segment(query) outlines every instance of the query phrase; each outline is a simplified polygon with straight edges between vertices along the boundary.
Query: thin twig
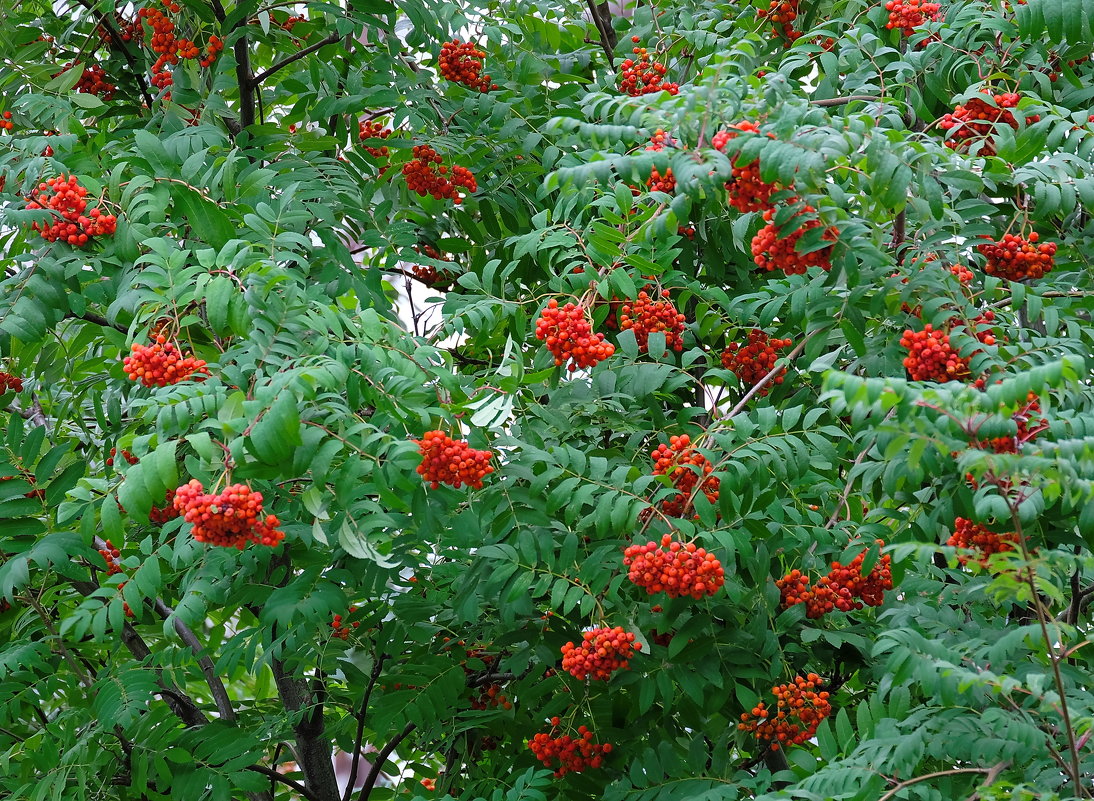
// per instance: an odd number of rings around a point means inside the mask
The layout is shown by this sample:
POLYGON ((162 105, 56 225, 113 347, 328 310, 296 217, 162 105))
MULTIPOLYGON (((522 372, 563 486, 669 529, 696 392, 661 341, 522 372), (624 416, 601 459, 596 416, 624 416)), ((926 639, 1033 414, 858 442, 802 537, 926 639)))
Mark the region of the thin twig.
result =
POLYGON ((611 19, 611 13, 607 3, 597 4, 595 0, 586 0, 592 21, 597 29, 599 35, 601 48, 605 52, 609 67, 615 71, 613 52, 617 42, 611 19))
POLYGON ((382 671, 383 665, 387 655, 381 652, 377 657, 357 715, 358 723, 355 739, 350 772, 346 789, 342 801, 349 801, 356 781, 359 767, 365 722, 365 717, 372 692, 382 671))
POLYGON ((414 723, 408 722, 402 731, 386 744, 377 755, 367 776, 362 786, 358 801, 367 801, 372 789, 380 774, 382 767, 390 755, 395 749, 416 727, 414 723))
POLYGON ((959 768, 944 770, 922 775, 899 783, 884 795, 877 800, 880 801, 886 801, 898 794, 901 790, 918 783, 943 776, 963 774, 986 774, 990 775, 998 766, 991 768, 959 768))
POLYGON ((337 34, 333 34, 281 60, 262 72, 252 77, 250 84, 251 88, 257 88, 269 77, 292 63, 309 55, 330 44, 337 42, 341 37, 337 34))
POLYGON ((309 801, 322 801, 303 784, 287 777, 275 770, 262 765, 248 765, 246 769, 267 776, 273 781, 279 782, 293 789, 302 796, 309 801))

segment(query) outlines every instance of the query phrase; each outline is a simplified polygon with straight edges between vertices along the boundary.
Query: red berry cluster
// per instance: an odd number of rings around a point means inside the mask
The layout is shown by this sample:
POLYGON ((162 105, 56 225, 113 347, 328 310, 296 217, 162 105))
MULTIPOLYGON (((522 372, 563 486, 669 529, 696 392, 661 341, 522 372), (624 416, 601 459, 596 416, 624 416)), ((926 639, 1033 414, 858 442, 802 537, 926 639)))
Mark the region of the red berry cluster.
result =
POLYGON ((764 702, 759 702, 750 713, 742 713, 738 730, 754 732, 758 739, 770 742, 773 751, 788 744, 801 744, 813 737, 820 722, 830 715, 831 709, 828 692, 816 690, 824 686, 823 680, 813 672, 804 677, 798 676, 790 683, 779 685, 771 688, 776 700, 775 710, 769 710, 764 702))
MULTIPOLYGON (((652 60, 646 48, 635 46, 632 51, 636 58, 627 58, 621 63, 619 73, 619 89, 632 97, 664 91, 676 96, 679 89, 679 84, 663 81, 668 70, 661 62, 652 60)), ((640 41, 640 37, 634 36, 631 41, 637 45, 640 41)))
POLYGON ((116 231, 116 216, 103 213, 98 207, 87 209, 88 203, 85 197, 89 191, 80 184, 75 176, 60 175, 40 184, 27 201, 26 209, 45 209, 54 213, 55 219, 50 224, 32 223, 32 229, 39 232, 46 241, 60 241, 79 247, 86 245, 92 237, 111 235, 116 231))
POLYGON ((438 70, 443 77, 452 82, 462 84, 475 91, 483 93, 498 89, 498 85, 491 83, 489 74, 481 74, 486 52, 470 42, 462 42, 457 38, 442 45, 438 60, 438 70))
MULTIPOLYGON (((439 270, 429 265, 413 265, 411 269, 417 279, 428 286, 436 288, 442 288, 450 284, 455 276, 448 270, 439 270)), ((446 256, 432 245, 422 245, 418 251, 431 258, 439 260, 446 260, 446 256)))
POLYGON ((427 777, 420 780, 420 783, 426 791, 436 791, 436 778, 427 777))
MULTIPOLYGON (((982 92, 979 97, 975 97, 956 107, 952 113, 948 113, 941 119, 939 126, 948 133, 946 140, 946 145, 956 149, 974 139, 982 138, 986 141, 981 151, 986 154, 994 154, 995 150, 990 135, 997 123, 1006 124, 1016 129, 1018 124, 1013 115, 1008 109, 1016 107, 1020 99, 1019 93, 1005 93, 992 96, 982 92)), ((1039 115, 1033 115, 1026 118, 1027 124, 1040 120, 1039 115)))
MULTIPOLYGON (((149 7, 138 10, 138 18, 151 28, 152 34, 149 40, 149 48, 160 56, 150 69, 152 76, 151 83, 158 88, 165 88, 173 85, 173 79, 169 68, 178 64, 181 59, 197 59, 202 67, 210 67, 223 49, 223 41, 215 35, 209 35, 204 55, 196 43, 190 39, 177 37, 175 33, 176 27, 166 14, 158 9, 149 7)), ((178 14, 182 7, 172 0, 162 0, 162 4, 168 12, 178 14)))
MULTIPOLYGON (((744 387, 752 387, 761 381, 774 367, 778 357, 777 351, 789 347, 793 342, 789 339, 770 338, 763 330, 753 328, 749 334, 747 345, 732 341, 721 355, 722 367, 735 373, 744 387)), ((776 384, 782 384, 787 371, 784 367, 772 381, 776 384)), ((766 385, 757 394, 764 397, 768 394, 770 385, 766 385)))
POLYGON ((437 489, 442 482, 458 489, 464 485, 476 489, 481 488, 483 478, 495 470, 490 464, 494 454, 487 450, 472 449, 467 442, 454 440, 441 430, 426 431, 421 440, 412 440, 418 445, 422 460, 416 471, 430 484, 431 489, 437 489))
MULTIPOLYGON (((958 516, 954 522, 954 530, 945 545, 977 552, 976 560, 982 567, 987 567, 991 555, 998 553, 1015 550, 1019 540, 1015 532, 998 533, 990 531, 983 526, 958 516)), ((959 554, 958 559, 963 566, 975 557, 959 554)))
POLYGON ((81 69, 81 76, 75 86, 75 90, 79 92, 96 95, 105 101, 111 100, 116 92, 116 86, 106 80, 106 73, 100 65, 83 66, 80 62, 71 62, 52 77, 55 77, 71 69, 81 69))
POLYGON ((174 493, 172 490, 167 490, 165 500, 165 505, 161 507, 152 506, 149 513, 149 520, 154 523, 161 524, 168 522, 178 517, 180 513, 173 503, 174 493))
POLYGON ((463 199, 459 193, 458 187, 463 187, 469 192, 477 192, 477 183, 473 174, 466 168, 459 166, 452 167, 450 179, 448 176, 449 168, 442 163, 444 159, 429 145, 416 145, 412 151, 413 159, 402 167, 402 172, 410 189, 422 196, 432 195, 437 200, 448 198, 458 205, 463 199))
MULTIPOLYGON (((117 10, 114 14, 114 27, 120 40, 126 43, 130 42, 140 34, 140 20, 137 18, 129 19, 121 12, 117 10)), ((114 44, 114 40, 105 24, 101 23, 95 28, 101 43, 112 47, 114 44)))
MULTIPOLYGON (((128 604, 127 602, 123 601, 123 608, 125 616, 129 618, 135 618, 135 614, 128 604)), ((128 582, 120 582, 118 586, 118 591, 119 595, 120 595, 124 587, 128 582)))
POLYGON ((14 124, 12 121, 12 111, 4 111, 0 116, 0 131, 10 131, 14 128, 14 124))
POLYGON ((664 592, 672 598, 689 596, 699 601, 704 595, 713 595, 724 583, 724 570, 719 560, 711 553, 690 543, 686 544, 673 541, 671 535, 664 534, 660 546, 651 541, 643 545, 632 544, 624 550, 624 565, 629 567, 628 579, 644 589, 651 595, 664 592))
POLYGON ((581 772, 589 768, 599 768, 602 763, 603 755, 610 753, 613 746, 609 743, 599 744, 593 742, 593 734, 584 725, 579 726, 577 739, 568 734, 556 737, 552 736, 560 725, 560 719, 554 716, 551 720, 552 731, 548 733, 537 733, 528 743, 530 749, 541 763, 553 770, 555 778, 560 778, 569 773, 581 772))
POLYGON ((917 381, 923 380, 940 382, 955 381, 965 381, 970 377, 969 358, 960 356, 956 350, 951 346, 948 333, 938 330, 934 330, 929 323, 920 331, 905 330, 900 341, 901 346, 909 350, 909 355, 902 360, 910 379, 917 381))
POLYGON ((1016 423, 1017 429, 1015 435, 998 437, 982 440, 974 438, 970 444, 976 448, 1002 454, 1006 453, 1015 454, 1019 452, 1020 446, 1035 439, 1048 428, 1048 421, 1038 416, 1040 412, 1039 402, 1034 394, 1030 392, 1027 405, 1016 411, 1012 416, 1012 420, 1016 423))
POLYGON ((286 535, 276 528, 280 523, 277 517, 270 515, 263 516, 262 495, 243 484, 230 485, 217 495, 206 494, 198 479, 191 479, 188 483, 176 489, 173 503, 177 511, 184 516, 185 521, 193 525, 193 536, 195 540, 214 545, 243 549, 250 542, 271 547, 277 546, 286 535))
MULTIPOLYGON (((814 265, 828 272, 831 267, 832 244, 806 254, 799 252, 796 246, 806 231, 823 226, 819 219, 813 218, 805 219, 787 235, 781 236, 783 230, 774 224, 775 209, 769 209, 762 215, 767 225, 752 238, 751 252, 758 268, 768 271, 781 270, 788 275, 803 274, 814 265)), ((824 241, 835 242, 839 231, 833 227, 828 227, 821 236, 824 241)), ((808 205, 795 215, 794 219, 813 213, 816 209, 808 205)))
MULTIPOLYGON (((339 614, 335 614, 331 623, 333 631, 332 636, 347 641, 353 629, 359 628, 361 622, 357 621, 350 623, 343 623, 343 616, 339 614)), ((354 613, 358 607, 351 605, 348 609, 347 615, 354 613)))
POLYGON ((566 368, 570 371, 592 367, 613 355, 615 350, 614 345, 604 340, 604 334, 594 333, 584 307, 569 302, 560 308, 556 299, 551 299, 537 320, 535 336, 544 343, 553 356, 557 367, 569 362, 566 368))
POLYGON ((835 610, 846 612, 858 610, 865 606, 880 606, 884 600, 884 592, 893 588, 891 573, 891 560, 889 555, 882 555, 867 575, 863 577, 861 569, 867 551, 864 550, 847 565, 832 561, 830 572, 810 586, 807 575, 796 569, 775 582, 780 591, 782 608, 786 608, 798 604, 805 604, 807 618, 815 619, 835 610))
POLYGON ((105 548, 97 550, 103 558, 106 564, 106 575, 108 576, 124 572, 118 561, 120 557, 120 550, 113 546, 110 540, 105 540, 105 548))
POLYGON ((208 374, 206 362, 191 355, 183 357, 178 347, 161 334, 157 336, 154 343, 148 347, 134 342, 131 346, 131 355, 123 358, 123 368, 130 380, 139 381, 146 387, 158 386, 162 387, 179 383, 195 374, 208 374))
POLYGON ((939 21, 942 17, 940 3, 925 0, 891 0, 885 3, 885 8, 889 12, 889 20, 886 24, 887 29, 902 29, 904 36, 910 36, 915 32, 915 28, 929 21, 939 21))
POLYGON ((692 509, 690 500, 702 474, 702 485, 700 490, 712 504, 717 504, 719 497, 720 478, 712 475, 713 466, 706 457, 690 446, 690 435, 671 436, 669 445, 661 444, 650 454, 654 462, 653 475, 669 475, 677 494, 662 501, 661 506, 662 513, 670 517, 685 517, 692 509))
POLYGON ((635 301, 626 301, 622 304, 619 314, 619 325, 621 330, 633 330, 640 350, 648 352, 649 334, 659 331, 664 332, 666 337, 666 347, 679 352, 683 350, 682 334, 685 327, 685 316, 677 310, 669 298, 670 294, 668 290, 662 290, 660 294, 663 300, 653 301, 648 291, 642 290, 635 301))
MULTIPOLYGON (((671 168, 667 168, 663 177, 656 168, 651 168, 651 175, 647 182, 647 186, 650 191, 660 191, 669 194, 674 194, 676 187, 676 180, 671 168)), ((648 151, 663 151, 669 142, 669 137, 663 129, 657 129, 651 138, 650 143, 644 150, 648 151)))
POLYGON ((280 27, 287 32, 291 32, 292 30, 297 24, 308 21, 306 17, 301 15, 295 15, 287 18, 284 22, 280 23, 280 27))
POLYGON ((770 0, 768 9, 757 9, 757 17, 766 18, 776 26, 776 32, 781 34, 789 45, 802 36, 802 32, 794 30, 793 24, 798 15, 799 5, 799 0, 770 0))
MULTIPOLYGON (((121 454, 122 458, 129 464, 135 464, 138 462, 138 458, 125 449, 122 449, 121 454)), ((118 453, 116 448, 111 448, 109 457, 105 461, 106 466, 113 466, 114 462, 114 458, 118 453)))
POLYGON ((4 372, 0 372, 0 394, 10 391, 18 393, 23 391, 24 386, 21 378, 9 373, 4 372))
MULTIPOLYGON (((392 130, 385 127, 385 122, 375 120, 359 121, 359 131, 358 136, 360 141, 376 138, 385 139, 391 135, 392 130)), ((386 158, 389 154, 389 148, 385 145, 380 147, 372 146, 364 146, 364 150, 376 158, 386 158)))
POLYGON ((633 652, 641 649, 641 643, 635 642, 635 635, 618 626, 614 628, 601 628, 584 632, 581 644, 576 646, 573 642, 566 643, 562 648, 562 669, 578 679, 608 680, 614 671, 627 669, 633 652))
POLYGON ((977 245, 977 250, 987 258, 984 270, 988 275, 996 276, 1013 281, 1020 281, 1026 279, 1039 279, 1051 271, 1054 265, 1054 257, 1058 246, 1053 242, 1038 244, 1039 235, 1035 232, 1029 235, 1028 240, 1020 236, 1005 234, 1001 241, 977 245))
MULTIPOLYGON (((772 208, 771 196, 783 189, 779 184, 765 182, 760 177, 760 163, 757 159, 746 165, 733 164, 731 178, 725 185, 730 205, 743 213, 765 211, 772 208)), ((749 121, 745 121, 730 126, 730 131, 720 131, 714 135, 712 142, 715 149, 724 152, 727 142, 737 137, 738 132, 761 133, 758 125, 749 121)))

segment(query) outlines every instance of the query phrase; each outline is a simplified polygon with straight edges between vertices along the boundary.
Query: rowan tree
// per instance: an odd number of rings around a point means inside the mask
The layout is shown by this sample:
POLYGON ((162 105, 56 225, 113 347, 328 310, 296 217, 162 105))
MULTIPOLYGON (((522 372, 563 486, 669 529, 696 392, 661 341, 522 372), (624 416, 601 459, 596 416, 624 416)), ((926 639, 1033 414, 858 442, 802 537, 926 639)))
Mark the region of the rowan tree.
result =
POLYGON ((583 801, 1020 799, 1066 801, 1094 797, 1091 601, 1094 597, 1094 284, 1088 255, 1094 251, 1094 11, 1089 0, 608 2, 143 0, 139 3, 26 0, 5 10, 0 73, 0 798, 369 801, 394 798, 583 801))

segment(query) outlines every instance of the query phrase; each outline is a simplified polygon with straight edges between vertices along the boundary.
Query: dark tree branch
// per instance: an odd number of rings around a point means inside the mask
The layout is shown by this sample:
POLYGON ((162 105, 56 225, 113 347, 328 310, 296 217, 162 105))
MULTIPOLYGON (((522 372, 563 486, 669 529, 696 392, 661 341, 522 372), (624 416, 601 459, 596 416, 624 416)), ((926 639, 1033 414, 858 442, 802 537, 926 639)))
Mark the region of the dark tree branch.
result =
POLYGON ((154 603, 154 607, 158 614, 165 620, 171 620, 176 631, 184 643, 190 647, 206 680, 221 719, 231 722, 237 719, 230 699, 220 678, 217 674, 212 661, 208 655, 203 655, 204 649, 194 632, 176 615, 173 609, 157 598, 154 603))
POLYGON ((322 714, 316 720, 312 708, 312 695, 305 680, 294 677, 289 672, 284 662, 279 659, 272 659, 271 664, 277 689, 286 709, 297 720, 293 725, 297 747, 298 759, 308 787, 313 791, 316 801, 340 801, 337 779, 334 771, 331 741, 325 736, 322 714))
POLYGON ((384 764, 395 749, 417 727, 414 723, 408 722, 402 731, 386 744, 377 755, 362 787, 357 801, 366 801, 378 778, 384 764))
POLYGON ((269 777, 272 782, 279 782, 291 788, 309 801, 321 801, 309 788, 297 781, 285 776, 274 769, 261 765, 256 765, 247 766, 246 769, 269 777))
POLYGON ((111 322, 104 317, 90 312, 86 312, 82 314, 76 314, 71 312, 65 315, 65 319, 77 319, 92 323, 103 327, 107 327, 127 334, 129 329, 119 324, 111 322))
POLYGON ((276 63, 267 69, 251 78, 251 88, 257 88, 268 78, 282 69, 330 44, 336 43, 341 37, 337 34, 332 34, 323 39, 297 52, 276 63))
POLYGON ((614 72, 614 50, 618 42, 616 35, 612 26, 612 17, 608 2, 597 3, 593 0, 586 0, 590 15, 599 34, 601 48, 605 52, 609 66, 614 72))
POLYGON ((350 772, 346 789, 341 801, 349 801, 357 778, 361 754, 366 714, 371 695, 381 673, 387 654, 380 653, 377 657, 357 715, 358 723, 355 738, 350 772))

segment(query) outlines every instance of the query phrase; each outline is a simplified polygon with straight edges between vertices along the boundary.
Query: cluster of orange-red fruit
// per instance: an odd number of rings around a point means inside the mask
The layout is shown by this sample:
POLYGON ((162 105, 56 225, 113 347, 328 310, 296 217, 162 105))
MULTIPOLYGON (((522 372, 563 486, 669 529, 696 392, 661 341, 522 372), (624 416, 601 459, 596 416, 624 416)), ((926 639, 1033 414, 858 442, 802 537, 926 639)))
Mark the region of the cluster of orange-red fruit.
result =
POLYGON ((900 341, 901 346, 909 350, 909 355, 903 359, 903 364, 911 380, 920 380, 941 382, 967 380, 970 376, 969 358, 960 356, 958 352, 950 343, 949 334, 943 331, 934 329, 932 325, 928 324, 920 331, 905 330, 900 341))
MULTIPOLYGON (((766 182, 760 178, 760 163, 758 158, 747 164, 733 163, 731 178, 725 185, 730 205, 743 213, 764 211, 772 207, 771 196, 783 189, 779 184, 766 182)), ((737 137, 739 132, 760 133, 759 126, 750 121, 744 121, 730 126, 730 130, 720 131, 713 136, 712 145, 716 149, 724 153, 727 142, 737 137)), ((769 138, 775 138, 769 133, 769 138)))
POLYGON ((668 290, 661 290, 661 300, 653 300, 648 290, 642 290, 635 301, 624 301, 620 308, 618 317, 620 330, 633 330, 640 350, 647 353, 650 333, 664 332, 666 338, 665 343, 667 348, 679 352, 683 350, 682 334, 685 327, 685 316, 677 310, 669 298, 670 294, 668 290))
MULTIPOLYGON (((353 629, 360 627, 360 622, 358 621, 344 623, 342 614, 334 614, 331 624, 333 630, 332 636, 344 641, 348 639, 353 629)), ((354 613, 358 607, 350 606, 347 611, 347 615, 354 613)))
MULTIPOLYGON (((385 127, 385 122, 373 119, 359 122, 358 136, 359 141, 363 141, 374 138, 385 139, 391 135, 392 130, 385 127)), ((380 146, 364 146, 364 150, 376 158, 386 158, 389 154, 389 148, 385 145, 380 146)))
MULTIPOLYGON (((471 703, 471 709, 478 711, 499 707, 506 710, 512 709, 513 704, 503 692, 502 685, 496 682, 483 685, 477 696, 473 697, 471 703)), ((497 656, 489 653, 479 648, 472 648, 466 652, 469 659, 480 659, 488 671, 493 669, 497 662, 497 656)), ((462 663, 465 674, 470 678, 477 674, 467 666, 466 660, 462 663)))
POLYGON ((430 145, 417 145, 412 148, 413 159, 401 167, 409 189, 422 196, 431 196, 437 200, 450 199, 458 205, 464 200, 459 191, 460 186, 470 192, 477 192, 477 182, 470 170, 461 166, 453 166, 449 177, 449 167, 443 164, 443 159, 430 145))
MULTIPOLYGON (((808 253, 800 252, 797 248, 798 242, 807 231, 822 226, 821 220, 807 216, 816 211, 812 206, 808 205, 795 214, 791 221, 781 227, 774 223, 775 209, 768 209, 762 216, 767 224, 752 238, 751 249, 754 261, 759 268, 771 272, 779 269, 788 275, 803 274, 811 267, 815 266, 827 271, 831 268, 830 258, 833 245, 828 245, 808 253), (787 235, 782 236, 783 230, 801 217, 801 223, 787 235)), ((835 227, 827 227, 821 237, 823 241, 835 243, 837 236, 835 227)))
MULTIPOLYGON (((619 89, 632 97, 665 91, 675 96, 679 90, 679 84, 664 81, 667 71, 666 65, 652 59, 647 49, 637 46, 631 49, 636 58, 627 58, 621 63, 619 71, 619 89)), ((631 41, 637 45, 641 41, 639 36, 633 36, 631 41)))
POLYGON ((106 575, 108 576, 124 572, 118 561, 120 557, 120 550, 113 546, 110 540, 105 540, 105 548, 98 549, 99 554, 102 556, 106 564, 106 575))
POLYGON ((472 43, 454 39, 442 45, 438 60, 438 70, 443 77, 452 82, 462 84, 475 91, 486 93, 499 87, 491 82, 489 74, 481 74, 486 52, 472 43))
MULTIPOLYGON (((438 270, 430 265, 413 265, 411 269, 415 277, 420 281, 430 287, 437 288, 442 288, 451 283, 454 277, 452 273, 446 270, 438 270)), ((431 258, 439 260, 447 259, 436 247, 426 244, 419 247, 419 252, 431 258)))
POLYGON ((583 725, 578 728, 576 738, 568 734, 553 736, 560 725, 560 719, 554 716, 551 720, 552 731, 548 733, 537 733, 528 743, 530 749, 541 763, 553 770, 555 778, 560 778, 569 773, 581 772, 589 768, 600 768, 604 754, 612 752, 612 745, 608 743, 593 743, 593 734, 583 725))
POLYGON ((718 504, 720 479, 712 474, 713 466, 705 456, 691 446, 690 435, 671 436, 669 445, 661 444, 651 452, 651 457, 654 461, 653 475, 668 475, 678 493, 662 501, 660 508, 663 514, 670 517, 686 517, 692 510, 691 496, 702 479, 701 491, 711 504, 718 504))
POLYGON ((12 120, 12 111, 4 111, 0 116, 0 131, 10 131, 14 128, 14 124, 12 120))
POLYGON ((889 19, 886 25, 886 29, 902 29, 904 36, 910 36, 915 32, 915 28, 922 25, 928 21, 939 21, 942 17, 940 3, 924 0, 889 0, 885 5, 885 10, 889 11, 889 19))
MULTIPOLYGON (((954 530, 945 545, 977 552, 976 560, 982 567, 987 567, 990 558, 993 554, 1015 550, 1018 543, 1016 532, 996 533, 965 518, 957 517, 954 522, 954 530)), ((960 553, 957 558, 962 565, 966 564, 974 557, 960 553)))
POLYGON ((997 437, 984 440, 974 439, 970 445, 983 450, 990 450, 1002 454, 1008 453, 1013 454, 1017 453, 1021 445, 1034 439, 1041 433, 1048 428, 1048 422, 1043 418, 1039 417, 1040 407, 1039 402, 1034 394, 1030 393, 1027 405, 1018 410, 1012 415, 1012 419, 1016 424, 1017 430, 1014 435, 997 437))
POLYGON ((553 356, 557 367, 566 364, 569 371, 591 367, 613 355, 615 348, 613 344, 606 341, 602 333, 594 333, 584 306, 568 303, 561 307, 556 299, 551 299, 536 322, 535 336, 544 343, 553 356))
MULTIPOLYGON (((650 178, 646 181, 649 191, 658 191, 673 195, 676 189, 676 180, 671 167, 667 168, 665 174, 661 175, 658 169, 654 166, 651 170, 650 178)), ((648 151, 662 151, 670 141, 668 136, 663 129, 657 129, 651 139, 650 144, 644 149, 648 151)))
POLYGON ((0 372, 0 394, 10 391, 19 393, 23 391, 24 387, 23 380, 19 377, 6 372, 0 372))
POLYGON ((793 23, 797 19, 799 7, 799 0, 770 0, 768 9, 757 9, 757 17, 766 18, 776 26, 776 32, 781 34, 789 45, 802 36, 802 32, 794 30, 793 23))
POLYGON ((1057 249, 1057 244, 1051 242, 1038 244, 1039 235, 1034 231, 1027 239, 1017 235, 1005 234, 1001 241, 977 245, 978 251, 987 258, 984 270, 987 274, 1014 281, 1020 281, 1026 279, 1039 279, 1052 270, 1057 249))
POLYGON ((33 223, 31 227, 49 242, 60 241, 78 247, 86 245, 93 237, 111 235, 116 231, 116 216, 103 213, 98 207, 88 209, 86 197, 88 190, 80 184, 74 175, 67 177, 60 175, 39 184, 26 203, 26 209, 45 209, 54 213, 57 217, 50 223, 33 223))
POLYGON ((100 65, 85 66, 77 61, 67 64, 54 77, 72 69, 81 69, 81 75, 74 88, 78 92, 95 95, 106 101, 112 100, 117 87, 106 79, 106 73, 100 65))
POLYGON ((652 541, 642 545, 632 544, 625 549, 623 562, 629 569, 628 577, 631 582, 643 588, 651 595, 663 592, 672 598, 689 597, 698 600, 707 595, 712 595, 724 585, 724 570, 719 560, 712 554, 692 543, 673 542, 671 535, 664 534, 659 545, 652 541))
POLYGON ((169 489, 166 493, 165 501, 165 505, 162 507, 151 506, 149 514, 149 518, 151 522, 161 524, 168 522, 178 517, 180 513, 173 503, 174 495, 174 491, 169 489))
POLYGON ((770 742, 773 751, 788 744, 801 744, 813 737, 821 721, 828 717, 831 712, 828 692, 818 689, 824 686, 824 681, 815 672, 804 676, 798 676, 790 683, 778 685, 772 688, 776 701, 775 709, 771 711, 762 700, 749 712, 742 713, 738 730, 754 732, 758 739, 770 742))
MULTIPOLYGON (((197 59, 202 67, 206 68, 212 65, 223 48, 223 41, 215 35, 209 35, 204 55, 196 43, 190 39, 177 37, 175 33, 176 26, 162 10, 149 7, 138 10, 138 19, 149 26, 152 32, 149 42, 149 48, 160 56, 150 69, 152 76, 151 83, 158 88, 162 89, 173 85, 173 78, 169 68, 178 64, 181 59, 197 59)), ((169 13, 179 13, 181 7, 172 0, 162 0, 162 4, 169 13)))
MULTIPOLYGON (((130 465, 138 463, 138 457, 135 456, 126 449, 122 449, 120 456, 130 465)), ((119 454, 116 448, 111 448, 110 453, 105 462, 106 466, 113 466, 115 461, 114 457, 119 454)))
POLYGON ((421 440, 413 440, 418 446, 423 461, 416 470, 429 484, 432 489, 437 489, 443 483, 458 489, 465 485, 475 489, 481 488, 483 478, 495 470, 490 463, 493 457, 491 451, 472 449, 466 441, 453 439, 439 429, 425 432, 421 440))
POLYGON ((184 357, 178 347, 161 334, 156 337, 152 345, 147 346, 136 343, 131 344, 131 355, 123 358, 123 368, 130 380, 139 381, 146 387, 174 385, 196 374, 208 374, 207 364, 205 360, 196 358, 192 355, 184 357))
POLYGON ((275 515, 263 515, 262 494, 243 484, 230 485, 218 494, 206 494, 198 479, 191 479, 188 483, 176 489, 173 503, 176 509, 193 527, 192 533, 195 540, 213 545, 243 549, 249 542, 274 548, 286 536, 277 527, 281 524, 275 515))
POLYGON ((807 618, 816 619, 835 610, 850 612, 868 606, 880 606, 884 601, 884 592, 893 589, 890 555, 882 555, 865 577, 861 570, 867 551, 864 550, 847 565, 832 561, 830 572, 811 585, 806 575, 796 569, 774 582, 780 591, 782 608, 787 608, 799 604, 805 604, 807 618))
MULTIPOLYGON (((1015 108, 1021 98, 1018 93, 1005 93, 994 95, 982 92, 980 96, 971 98, 963 105, 958 105, 952 113, 946 113, 939 123, 940 128, 947 132, 946 145, 956 149, 975 139, 984 139, 983 154, 994 154, 995 150, 990 136, 996 124, 1005 124, 1017 130, 1018 124, 1014 116, 1008 109, 1015 108)), ((1026 123, 1030 124, 1039 120, 1039 114, 1026 117, 1026 123)))
MULTIPOLYGON (((761 329, 752 329, 749 334, 747 343, 731 342, 721 356, 721 363, 724 368, 733 372, 745 387, 751 387, 759 383, 775 366, 778 351, 788 347, 793 343, 787 338, 771 338, 761 329)), ((785 367, 771 381, 775 384, 782 384, 787 371, 785 367)), ((762 397, 769 393, 770 384, 763 387, 757 394, 762 397)))
POLYGON ((562 669, 578 679, 608 680, 615 671, 628 669, 633 652, 641 649, 641 643, 635 642, 635 635, 618 626, 613 628, 599 628, 584 632, 582 642, 578 645, 568 641, 562 648, 562 669))

